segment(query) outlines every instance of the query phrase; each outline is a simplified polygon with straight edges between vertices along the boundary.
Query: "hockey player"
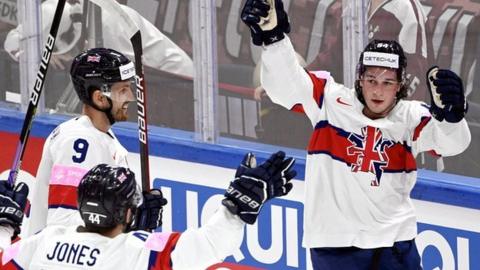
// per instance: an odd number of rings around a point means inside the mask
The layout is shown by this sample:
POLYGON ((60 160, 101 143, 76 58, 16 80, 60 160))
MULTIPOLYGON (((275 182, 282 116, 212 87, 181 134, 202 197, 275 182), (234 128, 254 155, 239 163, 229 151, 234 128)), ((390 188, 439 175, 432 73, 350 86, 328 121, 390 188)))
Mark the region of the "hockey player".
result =
POLYGON ((83 103, 83 115, 60 124, 47 138, 44 145, 41 162, 38 169, 35 186, 32 190, 31 218, 25 236, 35 233, 49 224, 81 224, 81 219, 76 210, 76 189, 81 178, 86 171, 99 163, 103 163, 128 167, 126 150, 119 142, 110 128, 113 123, 127 120, 127 110, 129 103, 135 101, 133 92, 135 71, 133 63, 120 53, 111 49, 95 48, 79 54, 72 62, 70 73, 75 90, 79 98, 83 103))
MULTIPOLYGON (((286 158, 284 152, 277 152, 258 167, 254 167, 254 156, 250 153, 245 156, 226 192, 222 203, 207 223, 198 229, 192 229, 182 233, 150 233, 143 231, 128 231, 134 211, 149 211, 149 209, 135 209, 139 198, 134 175, 129 169, 101 164, 90 170, 82 179, 79 185, 78 202, 79 210, 85 225, 79 227, 49 226, 39 233, 29 238, 23 239, 11 246, 5 247, 0 257, 2 269, 64 269, 162 269, 204 269, 213 264, 220 262, 241 246, 245 223, 251 224, 255 222, 261 208, 267 200, 287 194, 292 188, 290 181, 296 174, 292 167, 295 161, 291 158, 286 158)), ((13 191, 5 181, 0 181, 0 236, 11 237, 12 226, 18 228, 22 213, 27 191, 21 185, 13 191), (1 209, 12 209, 5 212, 1 209)), ((162 198, 155 198, 158 207, 162 207, 167 201, 162 198)))
POLYGON ((290 30, 289 21, 281 0, 247 0, 240 18, 250 27, 253 43, 262 47, 262 85, 273 101, 289 109, 302 109, 309 118, 314 128, 308 149, 305 177, 304 246, 310 248, 313 269, 421 269, 420 258, 414 240, 417 233, 415 212, 409 195, 416 181, 416 168, 415 157, 419 152, 430 151, 447 156, 455 155, 467 149, 471 139, 469 128, 464 118, 467 108, 461 79, 451 71, 434 67, 427 72, 428 87, 432 97, 430 106, 422 102, 402 100, 406 96, 405 73, 407 61, 401 46, 395 41, 373 41, 368 44, 359 59, 355 89, 350 89, 335 82, 328 72, 311 73, 301 68, 296 59, 293 47, 287 35, 290 30))

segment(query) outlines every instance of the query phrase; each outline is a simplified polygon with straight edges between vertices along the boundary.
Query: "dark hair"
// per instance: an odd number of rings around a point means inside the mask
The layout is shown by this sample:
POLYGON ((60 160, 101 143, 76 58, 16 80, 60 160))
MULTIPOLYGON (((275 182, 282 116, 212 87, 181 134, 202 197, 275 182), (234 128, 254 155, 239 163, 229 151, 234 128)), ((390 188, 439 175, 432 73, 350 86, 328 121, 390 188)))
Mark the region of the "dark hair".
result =
POLYGON ((377 52, 394 54, 399 56, 399 68, 396 69, 397 79, 400 83, 400 89, 397 93, 396 97, 397 101, 406 97, 408 92, 408 83, 406 78, 406 74, 407 60, 402 47, 397 41, 391 40, 373 40, 366 46, 364 50, 361 54, 357 66, 356 71, 356 75, 355 88, 358 99, 365 105, 365 101, 362 92, 362 88, 360 84, 360 79, 363 75, 367 67, 363 63, 364 52, 377 52))

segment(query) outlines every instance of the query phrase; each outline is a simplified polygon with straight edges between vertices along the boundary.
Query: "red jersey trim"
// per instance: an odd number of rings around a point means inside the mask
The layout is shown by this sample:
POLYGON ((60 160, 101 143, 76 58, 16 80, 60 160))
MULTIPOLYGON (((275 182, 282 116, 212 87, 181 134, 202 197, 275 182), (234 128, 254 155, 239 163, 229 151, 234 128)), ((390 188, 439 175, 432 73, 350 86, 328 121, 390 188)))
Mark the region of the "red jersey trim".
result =
POLYGON ((290 110, 294 112, 301 113, 305 114, 305 112, 302 105, 300 104, 295 104, 290 110))
POLYGON ((307 73, 310 77, 312 81, 313 85, 313 97, 319 108, 322 108, 323 104, 324 92, 325 91, 326 79, 318 78, 315 74, 311 73, 307 73))
MULTIPOLYGON (((323 79, 318 77, 313 73, 307 72, 307 73, 311 79, 313 84, 313 98, 317 104, 319 108, 321 108, 323 104, 324 92, 326 83, 326 79, 323 79)), ((295 104, 290 110, 294 112, 301 113, 305 113, 303 106, 300 104, 295 104)))
POLYGON ((77 209, 77 187, 72 186, 58 185, 49 185, 48 207, 49 209, 56 208, 77 209))
MULTIPOLYGON (((5 270, 25 270, 12 259, 7 263, 4 265, 3 266, 3 261, 0 265, 0 269, 5 270)), ((3 253, 0 253, 0 258, 2 257, 3 253)))
POLYGON ((414 131, 413 140, 414 141, 416 141, 418 138, 421 132, 425 126, 429 123, 432 118, 430 117, 423 117, 422 116, 421 121, 417 126, 414 131))
POLYGON ((147 270, 172 270, 171 254, 175 248, 176 245, 181 234, 182 233, 172 233, 169 238, 167 243, 164 248, 162 252, 153 251, 153 249, 150 253, 149 261, 147 270))

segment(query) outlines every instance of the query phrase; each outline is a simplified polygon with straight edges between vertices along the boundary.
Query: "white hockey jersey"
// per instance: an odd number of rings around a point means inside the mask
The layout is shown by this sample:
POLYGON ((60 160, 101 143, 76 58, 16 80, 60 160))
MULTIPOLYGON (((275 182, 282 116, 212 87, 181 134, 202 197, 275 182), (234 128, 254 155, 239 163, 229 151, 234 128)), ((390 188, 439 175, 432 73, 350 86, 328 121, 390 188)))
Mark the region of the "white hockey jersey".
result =
POLYGON ((96 233, 77 232, 76 227, 54 226, 49 226, 39 233, 28 238, 21 240, 6 248, 1 256, 1 269, 14 269, 37 270, 43 269, 58 270, 78 269, 119 270, 134 270, 205 269, 209 266, 221 262, 239 248, 242 242, 245 223, 236 216, 230 214, 225 207, 220 206, 219 210, 213 215, 205 225, 198 229, 190 229, 183 233, 150 233, 143 231, 136 231, 119 235, 113 238, 106 237, 96 233))
POLYGON ((38 170, 35 184, 31 191, 31 201, 30 220, 27 227, 22 229, 22 237, 36 233, 47 225, 79 225, 83 223, 77 209, 77 187, 82 177, 88 170, 101 163, 127 167, 127 151, 119 142, 111 130, 106 133, 95 128, 88 116, 83 115, 60 124, 46 139, 43 149, 42 158, 38 170))
POLYGON ((304 232, 303 243, 305 247, 343 247, 354 246, 362 248, 372 248, 390 246, 397 241, 414 239, 417 232, 415 211, 410 198, 410 193, 416 181, 417 171, 415 160, 416 155, 421 152, 430 151, 446 156, 458 154, 467 148, 471 139, 470 131, 465 120, 455 123, 439 122, 430 115, 428 105, 417 101, 400 100, 386 118, 371 120, 362 114, 363 105, 357 98, 354 90, 336 83, 327 72, 307 73, 297 62, 291 42, 288 37, 281 41, 265 47, 262 56, 262 84, 273 101, 289 109, 301 110, 309 117, 314 129, 308 148, 305 176, 304 232))

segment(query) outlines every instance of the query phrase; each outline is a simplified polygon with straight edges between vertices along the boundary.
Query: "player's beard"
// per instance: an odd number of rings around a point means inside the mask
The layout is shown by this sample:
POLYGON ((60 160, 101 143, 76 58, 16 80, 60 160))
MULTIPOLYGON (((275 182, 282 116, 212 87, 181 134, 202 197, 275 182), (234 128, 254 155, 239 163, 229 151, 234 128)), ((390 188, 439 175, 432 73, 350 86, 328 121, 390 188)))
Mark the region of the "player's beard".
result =
POLYGON ((129 102, 124 102, 121 107, 117 108, 113 114, 114 118, 116 122, 125 121, 129 120, 128 119, 128 110, 127 110, 129 102))

